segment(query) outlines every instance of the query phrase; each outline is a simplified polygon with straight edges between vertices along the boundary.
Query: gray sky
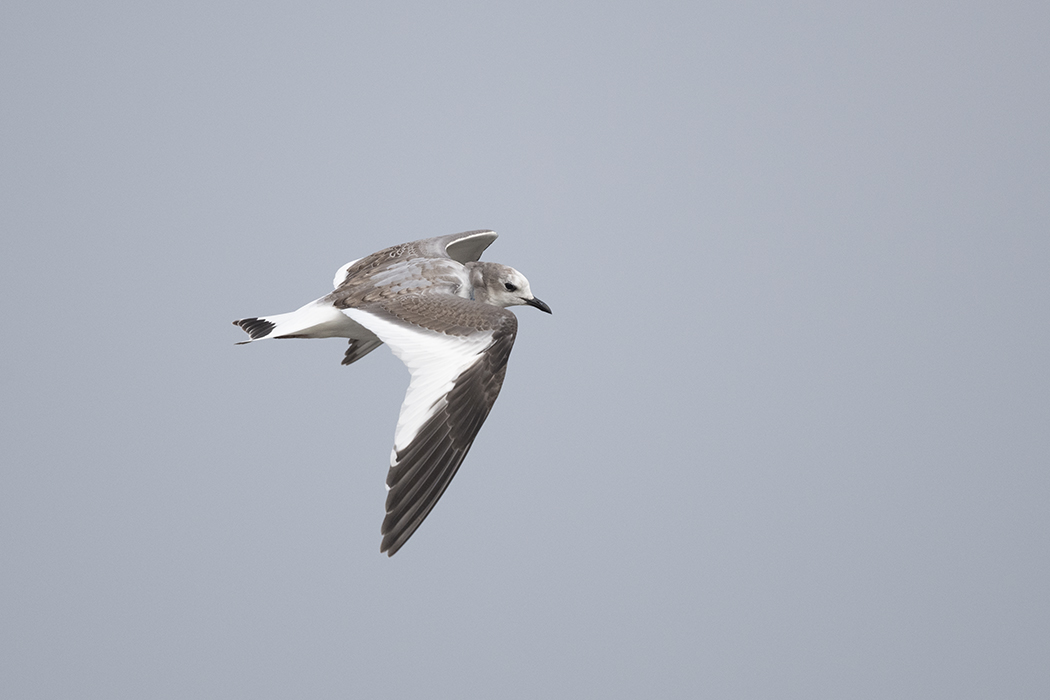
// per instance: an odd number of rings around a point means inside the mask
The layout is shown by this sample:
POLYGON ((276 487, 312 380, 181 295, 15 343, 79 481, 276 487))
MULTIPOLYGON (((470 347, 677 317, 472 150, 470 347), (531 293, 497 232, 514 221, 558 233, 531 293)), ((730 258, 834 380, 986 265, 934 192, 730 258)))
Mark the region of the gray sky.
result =
POLYGON ((1050 10, 1045 3, 261 3, 5 3, 0 13, 0 283, 4 308, 0 461, 0 676, 11 698, 551 697, 664 698, 1044 698, 1050 683, 1050 268, 1050 10), (555 315, 523 311, 503 393, 459 475, 423 527, 393 560, 379 553, 386 464, 408 372, 386 349, 341 368, 342 340, 240 346, 233 318, 288 311, 327 292, 338 266, 391 244, 478 228, 502 234, 484 257, 519 268, 555 315))

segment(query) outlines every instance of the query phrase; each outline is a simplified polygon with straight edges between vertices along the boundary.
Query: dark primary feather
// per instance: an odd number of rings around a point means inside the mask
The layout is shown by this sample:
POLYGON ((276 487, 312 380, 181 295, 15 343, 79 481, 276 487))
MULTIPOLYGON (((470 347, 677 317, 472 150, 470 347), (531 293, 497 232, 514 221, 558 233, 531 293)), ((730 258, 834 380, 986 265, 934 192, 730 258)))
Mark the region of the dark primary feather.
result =
POLYGON ((376 340, 361 340, 353 339, 349 341, 349 346, 341 363, 343 365, 348 365, 360 359, 369 353, 382 345, 382 341, 376 340))

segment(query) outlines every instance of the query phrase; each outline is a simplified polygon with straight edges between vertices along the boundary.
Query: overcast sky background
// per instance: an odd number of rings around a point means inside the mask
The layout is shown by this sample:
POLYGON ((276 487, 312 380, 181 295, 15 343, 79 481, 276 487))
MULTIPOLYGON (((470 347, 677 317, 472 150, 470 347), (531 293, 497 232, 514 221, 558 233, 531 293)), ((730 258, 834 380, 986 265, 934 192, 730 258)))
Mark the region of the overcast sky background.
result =
POLYGON ((0 680, 10 698, 1045 698, 1050 682, 1050 12, 1047 2, 664 3, 50 3, 10 1, 0 11, 0 291, 4 310, 0 406, 0 680), (379 553, 387 461, 408 372, 386 349, 342 368, 343 340, 238 345, 233 318, 288 311, 326 293, 339 265, 392 244, 480 227, 502 234, 484 257, 521 269, 554 316, 524 307, 503 393, 457 477, 423 527, 392 560, 379 553))

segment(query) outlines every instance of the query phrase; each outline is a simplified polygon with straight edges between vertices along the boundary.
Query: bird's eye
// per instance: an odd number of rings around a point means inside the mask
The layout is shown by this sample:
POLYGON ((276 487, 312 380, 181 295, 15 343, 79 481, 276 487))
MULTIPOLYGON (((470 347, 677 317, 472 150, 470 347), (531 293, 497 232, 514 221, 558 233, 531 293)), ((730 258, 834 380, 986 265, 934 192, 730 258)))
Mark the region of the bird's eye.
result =
POLYGON ((510 292, 515 292, 518 288, 513 284, 508 282, 504 285, 506 290, 510 292))

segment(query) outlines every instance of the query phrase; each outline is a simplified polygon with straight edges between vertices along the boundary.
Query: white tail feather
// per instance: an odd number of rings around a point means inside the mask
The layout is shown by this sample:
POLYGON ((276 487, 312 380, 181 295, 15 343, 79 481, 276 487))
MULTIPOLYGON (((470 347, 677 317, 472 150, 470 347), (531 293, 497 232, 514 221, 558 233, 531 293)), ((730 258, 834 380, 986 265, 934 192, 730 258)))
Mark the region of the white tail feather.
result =
POLYGON ((252 336, 246 343, 269 338, 314 338, 341 337, 355 339, 376 339, 374 335, 327 302, 317 300, 308 304, 293 312, 264 317, 245 319, 233 322, 252 336))

